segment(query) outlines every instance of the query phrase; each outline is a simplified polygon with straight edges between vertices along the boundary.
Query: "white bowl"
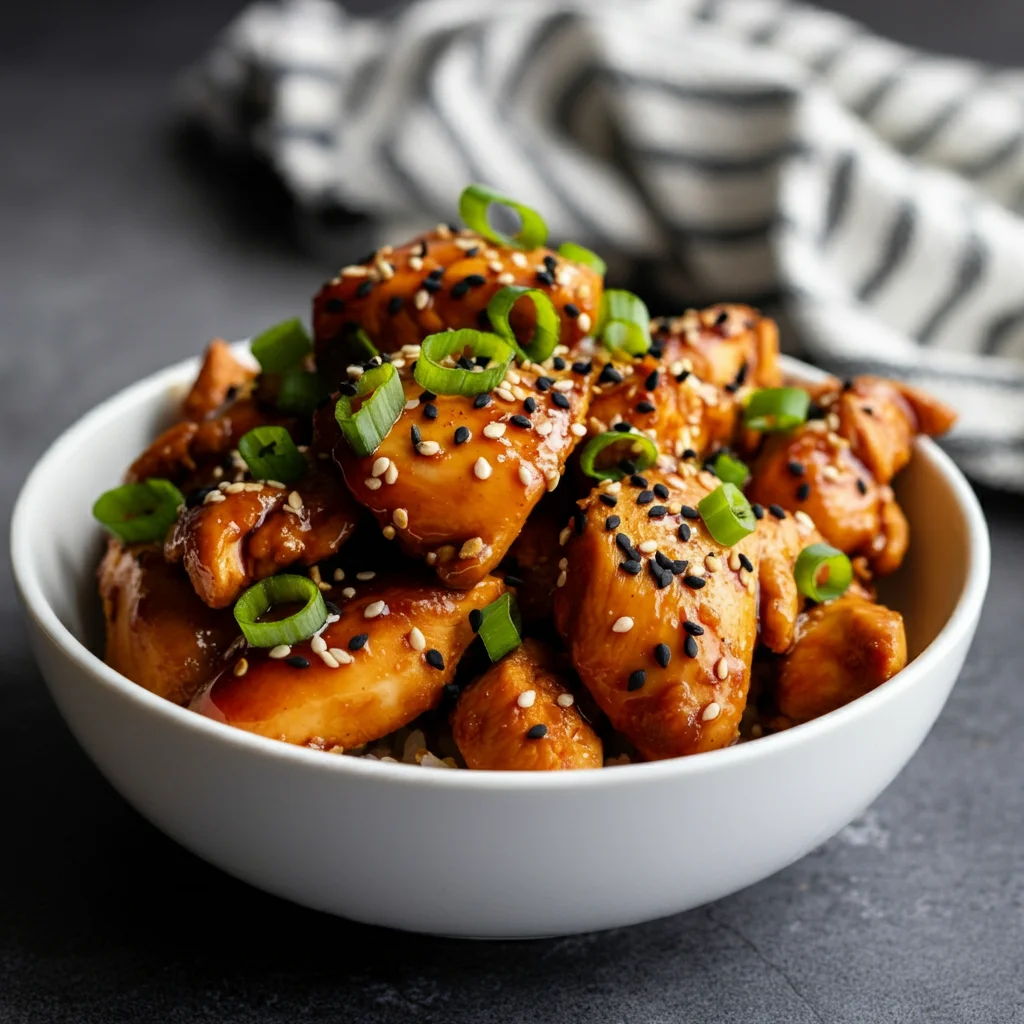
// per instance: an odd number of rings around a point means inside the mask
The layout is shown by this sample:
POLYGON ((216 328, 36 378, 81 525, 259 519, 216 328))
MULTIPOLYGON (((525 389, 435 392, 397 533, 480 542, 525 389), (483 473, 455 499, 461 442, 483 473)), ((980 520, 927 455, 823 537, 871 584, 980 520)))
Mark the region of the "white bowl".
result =
MULTIPOLYGON (((584 772, 512 773, 440 770, 326 755, 235 730, 159 699, 109 668, 88 647, 99 638, 94 572, 102 542, 89 508, 164 423, 197 366, 192 360, 152 376, 97 407, 58 439, 31 473, 16 504, 12 527, 13 566, 36 656, 59 709, 86 752, 115 787, 146 817, 181 844, 240 879, 304 905, 365 922, 452 936, 517 937, 558 935, 636 923, 695 907, 751 884, 786 866, 831 836, 874 800, 918 748, 951 691, 974 634, 988 580, 990 554, 986 525, 973 492, 953 464, 934 444, 922 439, 897 488, 913 529, 909 558, 883 595, 906 615, 911 664, 868 696, 808 724, 746 744, 682 759, 584 772)), ((789 361, 788 371, 811 378, 817 371, 789 361)))

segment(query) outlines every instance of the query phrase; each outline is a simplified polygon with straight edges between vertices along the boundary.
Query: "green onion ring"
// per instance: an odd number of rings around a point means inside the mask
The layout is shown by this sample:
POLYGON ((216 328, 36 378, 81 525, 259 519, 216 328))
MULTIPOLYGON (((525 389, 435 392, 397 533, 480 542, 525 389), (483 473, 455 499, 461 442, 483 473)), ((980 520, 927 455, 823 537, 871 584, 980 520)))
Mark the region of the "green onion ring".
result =
POLYGON ((255 647, 272 648, 281 645, 291 645, 313 636, 326 622, 328 614, 324 600, 318 587, 311 579, 298 575, 282 574, 263 579, 243 592, 234 605, 234 617, 249 644, 255 647), (301 601, 304 606, 292 615, 278 620, 262 622, 257 621, 274 606, 301 601))
POLYGON ((262 426, 249 431, 239 440, 238 450, 255 480, 273 480, 288 484, 294 482, 304 475, 308 468, 306 460, 294 444, 287 430, 280 426, 262 426))
POLYGON ((424 388, 438 394, 471 396, 491 391, 502 383, 516 350, 500 335, 469 329, 463 329, 430 335, 423 339, 414 370, 414 378, 424 388), (445 357, 462 352, 468 348, 476 356, 488 356, 496 364, 477 372, 459 367, 447 367, 439 364, 445 357))
POLYGON ((488 304, 487 313, 496 333, 510 344, 521 358, 541 363, 551 355, 559 341, 560 321, 551 299, 542 290, 521 286, 506 286, 497 291, 488 304), (514 306, 524 297, 532 301, 536 312, 536 323, 533 335, 526 344, 520 345, 509 322, 509 316, 514 306))
POLYGON ((259 363, 264 373, 278 373, 298 364, 313 350, 312 342, 299 318, 292 318, 271 327, 257 335, 250 343, 250 351, 259 363))
POLYGON ((482 609, 477 631, 483 642, 491 662, 496 662, 521 644, 520 625, 518 609, 513 596, 509 591, 482 609))
POLYGON ((340 395, 335 407, 335 418, 347 442, 357 456, 364 457, 370 455, 380 446, 403 411, 406 399, 401 379, 392 364, 384 363, 363 373, 354 383, 357 397, 364 397, 361 407, 353 413, 352 397, 340 395))
POLYGON ((853 568, 850 560, 844 553, 825 543, 816 543, 807 547, 800 552, 794 567, 794 575, 799 591, 807 597, 817 602, 823 602, 839 597, 847 590, 853 579, 853 568), (827 579, 823 582, 818 582, 822 568, 827 569, 827 579))
POLYGON ((301 415, 311 415, 330 394, 329 388, 318 374, 294 367, 282 372, 279 390, 275 404, 280 410, 301 415))
POLYGON ((142 543, 162 541, 177 518, 178 510, 185 502, 185 498, 179 489, 169 481, 159 478, 151 478, 144 481, 124 485, 103 493, 93 505, 92 514, 111 534, 126 543, 142 543))
POLYGON ((754 531, 756 524, 756 519, 751 506, 741 491, 733 483, 723 483, 698 503, 698 510, 708 531, 716 542, 724 546, 732 546, 754 531))
POLYGON ((580 469, 587 475, 595 479, 617 480, 623 478, 626 474, 618 464, 599 469, 594 466, 596 458, 604 449, 619 443, 631 445, 630 460, 634 462, 637 471, 648 468, 656 463, 659 451, 653 440, 646 435, 639 432, 626 433, 617 431, 609 431, 600 434, 588 441, 581 454, 580 461, 580 469))
POLYGON ((483 185, 474 184, 466 187, 459 198, 459 214, 468 227, 494 243, 517 249, 530 250, 543 246, 547 238, 547 225, 536 211, 483 185), (506 235, 492 228, 488 220, 489 207, 495 203, 509 207, 519 214, 521 221, 520 230, 513 236, 506 235))
POLYGON ((781 388, 765 388, 754 391, 746 402, 743 415, 745 426, 752 430, 765 432, 786 431, 801 424, 806 421, 810 403, 810 394, 799 387, 783 387, 781 388))
POLYGON ((650 316, 645 303, 633 293, 622 289, 611 289, 603 291, 595 335, 611 350, 622 350, 635 358, 642 355, 650 348, 650 316))
POLYGON ((558 250, 559 254, 569 260, 588 267, 603 278, 607 271, 607 265, 603 259, 592 251, 571 241, 562 242, 558 250))
POLYGON ((745 463, 726 452, 720 452, 707 464, 707 468, 711 470, 722 482, 734 484, 737 488, 742 488, 750 477, 750 471, 745 463))

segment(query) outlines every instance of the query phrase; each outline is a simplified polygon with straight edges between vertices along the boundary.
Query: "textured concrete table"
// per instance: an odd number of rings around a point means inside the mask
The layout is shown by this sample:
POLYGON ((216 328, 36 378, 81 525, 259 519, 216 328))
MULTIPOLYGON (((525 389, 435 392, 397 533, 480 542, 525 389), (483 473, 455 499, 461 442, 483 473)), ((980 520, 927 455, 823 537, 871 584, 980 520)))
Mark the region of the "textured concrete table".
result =
MULTIPOLYGON (((30 658, 11 586, 0 592, 0 1021, 156 1021, 538 1022, 603 1024, 685 1022, 1024 1021, 1024 688, 1019 655, 1024 624, 1024 517, 1019 500, 984 492, 995 552, 993 584, 974 651, 944 714, 911 765, 864 816, 810 856, 769 880, 707 908, 642 927, 558 941, 475 944, 417 938, 361 927, 298 909, 235 882, 172 844, 124 804, 86 760, 59 720, 30 658)), ((89 16, 69 0, 62 15, 28 6, 6 12, 0 59, 2 245, 0 249, 0 513, 6 519, 16 487, 45 445, 83 411, 137 377, 194 352, 214 331, 237 337, 306 304, 312 287, 349 252, 325 263, 304 255, 268 185, 209 168, 169 144, 164 121, 170 75, 228 15, 232 2, 93 5, 89 16)), ((1023 14, 1012 2, 940 6, 929 0, 898 4, 863 1, 860 13, 903 38, 1020 63, 1023 14)))

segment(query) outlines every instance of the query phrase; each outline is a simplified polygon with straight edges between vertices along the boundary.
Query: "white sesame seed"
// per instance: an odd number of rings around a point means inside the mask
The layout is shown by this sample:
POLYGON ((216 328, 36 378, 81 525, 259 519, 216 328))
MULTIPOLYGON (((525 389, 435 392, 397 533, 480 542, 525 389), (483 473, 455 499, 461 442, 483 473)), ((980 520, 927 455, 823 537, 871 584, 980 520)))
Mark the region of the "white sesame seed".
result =
POLYGON ((344 569, 338 568, 333 571, 333 578, 335 582, 342 582, 345 578, 345 574, 344 569))
POLYGON ((741 563, 738 551, 733 550, 730 553, 728 561, 729 568, 737 572, 741 567, 741 563))
POLYGON ((460 250, 465 251, 473 248, 478 247, 479 243, 477 239, 469 237, 471 238, 457 238, 454 243, 460 250))
POLYGON ((409 411, 416 409, 420 405, 420 401, 417 397, 406 401, 404 408, 409 411))
POLYGON ((576 321, 581 331, 585 334, 591 329, 591 319, 589 315, 582 312, 576 321))
POLYGON ((499 387, 494 390, 496 395, 506 401, 511 402, 515 401, 515 395, 508 389, 503 387, 499 387))
POLYGON ((245 675, 248 669, 248 663, 247 659, 243 657, 237 662, 233 668, 233 676, 240 677, 245 675))
POLYGON ((716 702, 710 702, 701 715, 703 721, 710 721, 716 719, 720 712, 720 705, 716 702))
POLYGON ((420 651, 424 650, 426 642, 422 631, 417 627, 413 625, 408 634, 408 640, 413 650, 420 651))
POLYGON ((285 490, 285 484, 279 481, 275 480, 264 480, 265 485, 274 489, 281 490, 285 490))
POLYGON ((257 481, 252 482, 248 482, 243 485, 246 492, 258 493, 263 491, 264 487, 264 483, 257 481))
POLYGON ((814 529, 815 525, 813 520, 804 510, 798 510, 793 514, 796 521, 809 529, 814 529))
POLYGON ((530 689, 519 694, 517 698, 517 705, 521 708, 528 708, 532 707, 536 699, 536 690, 530 689))
POLYGON ((273 659, 282 659, 288 657, 291 653, 291 646, 283 644, 273 647, 269 652, 269 657, 273 659))
POLYGON ((568 562, 567 558, 564 557, 559 560, 558 567, 561 571, 567 569, 568 562))
POLYGON ((437 556, 436 552, 428 552, 425 557, 425 561, 431 566, 435 564, 437 560, 437 556))
POLYGON ((350 265, 341 269, 340 274, 343 277, 365 277, 369 273, 367 266, 355 265, 350 265))
POLYGON ((491 476, 492 467, 485 457, 479 457, 474 464, 474 475, 481 480, 486 480, 491 476))
POLYGON ((384 601, 380 600, 370 603, 364 610, 364 618, 370 619, 378 617, 386 613, 387 607, 384 601))
POLYGON ((245 483, 233 482, 224 488, 224 492, 228 494, 235 494, 243 492, 245 489, 245 483))
POLYGON ((518 475, 521 483, 528 486, 531 482, 532 477, 529 469, 525 464, 521 463, 518 470, 518 475))
POLYGON ((415 272, 421 271, 423 267, 422 257, 413 255, 409 257, 408 263, 408 267, 415 272))
POLYGON ((207 493, 203 500, 204 505, 223 502, 226 500, 222 492, 216 490, 207 493))
POLYGON ((553 424, 546 421, 536 425, 535 429, 537 434, 543 437, 545 437, 551 434, 553 430, 553 424))
POLYGON ((403 508, 397 508, 393 511, 392 518, 393 524, 400 529, 407 529, 409 522, 409 516, 407 510, 403 508))
POLYGON ((313 582, 319 584, 321 580, 321 572, 319 566, 314 564, 309 569, 309 575, 313 582))
POLYGON ((394 268, 389 262, 381 260, 375 264, 375 268, 378 272, 381 278, 386 281, 394 277, 394 268))
POLYGON ((645 554, 653 554, 657 549, 657 541, 653 540, 647 540, 642 542, 637 546, 639 551, 645 554))
POLYGON ((328 653, 332 656, 339 665, 345 665, 353 663, 354 659, 350 652, 339 648, 330 648, 328 653))
POLYGON ((717 678, 720 680, 726 679, 729 673, 729 667, 727 659, 723 656, 716 662, 714 671, 717 678))
POLYGON ((499 274, 497 278, 497 283, 506 286, 514 284, 515 280, 515 275, 510 272, 506 271, 499 274))
POLYGON ((567 580, 567 574, 564 570, 560 572, 558 577, 556 581, 556 588, 563 588, 567 580))
POLYGON ((422 311, 427 306, 430 301, 430 295, 425 289, 416 290, 413 301, 415 309, 422 311))
POLYGON ((311 648, 313 652, 319 654, 327 650, 327 644, 322 635, 314 635, 310 642, 311 648))
POLYGON ((452 237, 451 229, 444 223, 438 223, 435 228, 435 233, 438 238, 446 240, 452 237))
POLYGON ((339 662, 326 650, 317 652, 322 662, 329 668, 335 669, 339 667, 339 662))
POLYGON ((837 481, 840 475, 838 469, 832 465, 826 465, 821 472, 822 478, 832 481, 837 481))
POLYGON ((521 384, 521 378, 519 373, 510 367, 506 373, 504 380, 510 384, 521 384))
POLYGON ((561 392, 567 392, 573 390, 574 386, 574 382, 570 379, 563 379, 555 382, 553 386, 553 390, 561 392))
POLYGON ((610 483, 606 489, 608 493, 616 495, 621 492, 622 485, 620 481, 615 481, 610 483))
POLYGON ((347 366, 346 371, 347 375, 353 380, 358 379, 363 376, 364 372, 363 367, 354 364, 347 366))
POLYGON ((526 257, 522 252, 516 251, 510 255, 511 262, 516 266, 524 269, 529 265, 526 257))
POLYGON ((721 569, 721 562, 718 556, 712 553, 707 555, 704 562, 706 570, 710 573, 716 572, 721 569))
POLYGON ((437 454, 440 449, 439 443, 435 441, 421 441, 416 447, 417 452, 421 455, 426 456, 432 456, 437 454))
POLYGON ((622 616, 613 623, 612 631, 616 633, 625 633, 631 630, 634 625, 634 619, 628 616, 622 616))
POLYGON ((469 559, 477 557, 483 549, 483 542, 481 537, 475 537, 466 541, 462 546, 459 552, 460 559, 469 559))
POLYGON ((392 485, 397 481, 399 473, 397 465, 393 462, 389 466, 384 476, 385 484, 392 485))
POLYGON ((485 437, 492 439, 496 439, 502 437, 506 430, 506 424, 503 422, 491 422, 484 427, 482 432, 485 437))
POLYGON ((390 466, 391 461, 388 457, 381 456, 374 461, 371 472, 371 476, 376 477, 382 476, 390 466))
POLYGON ((577 437, 582 437, 586 435, 587 429, 585 425, 581 423, 575 423, 571 425, 570 430, 573 435, 577 437))
POLYGON ((503 263, 499 260, 491 260, 488 264, 488 269, 495 273, 501 273, 503 269, 503 263))
POLYGON ((342 589, 341 593, 344 598, 349 599, 353 598, 356 594, 355 588, 351 587, 347 587, 342 589))
POLYGON ((380 489, 382 485, 382 480, 371 477, 364 480, 364 486, 368 489, 374 491, 380 489))
POLYGON ((559 533, 559 543, 562 547, 566 544, 572 533, 572 527, 567 526, 559 533))
POLYGON ((290 507, 297 510, 301 509, 303 504, 301 496, 297 491, 293 490, 288 494, 287 502, 290 507))
POLYGON ((553 469, 545 474, 547 492, 553 492, 558 486, 561 478, 558 472, 553 469))
POLYGON ((372 580, 376 574, 374 571, 362 571, 356 574, 356 579, 359 581, 364 582, 372 580))
POLYGON ((574 696, 570 693, 566 692, 559 695, 556 699, 557 705, 563 708, 571 707, 574 703, 574 696))

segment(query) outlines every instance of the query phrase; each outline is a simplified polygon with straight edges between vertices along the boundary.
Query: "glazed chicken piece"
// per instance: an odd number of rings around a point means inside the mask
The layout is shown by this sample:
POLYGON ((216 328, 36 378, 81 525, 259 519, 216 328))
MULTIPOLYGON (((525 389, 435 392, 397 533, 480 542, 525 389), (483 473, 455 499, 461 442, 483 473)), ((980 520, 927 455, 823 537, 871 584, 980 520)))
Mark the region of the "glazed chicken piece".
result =
POLYGON ((494 601, 506 590, 500 580, 489 576, 472 589, 455 591, 427 582, 382 582, 359 588, 317 638, 292 646, 286 657, 272 657, 268 650, 251 648, 196 698, 191 707, 204 715, 251 732, 292 743, 327 748, 354 748, 392 732, 440 703, 446 685, 452 682, 460 658, 475 636, 468 615, 494 601))
POLYGON ((648 759, 675 757, 727 746, 735 741, 746 698, 756 631, 757 530, 729 549, 715 542, 697 517, 696 506, 719 482, 705 471, 686 478, 658 472, 598 489, 581 502, 565 547, 566 577, 555 598, 555 621, 581 679, 610 720, 648 759), (604 494, 617 499, 613 508, 600 500, 604 494))
POLYGON ((553 619, 553 602, 563 554, 559 541, 560 534, 574 505, 566 490, 560 489, 544 496, 530 515, 512 544, 500 567, 505 573, 506 584, 515 589, 518 608, 527 629, 549 627, 553 619))
POLYGON ((197 595, 212 608, 226 608, 251 584, 297 563, 308 566, 333 556, 355 530, 361 514, 346 490, 332 474, 316 468, 292 488, 257 482, 235 483, 212 489, 196 504, 182 510, 164 548, 170 562, 182 562, 197 595))
POLYGON ((858 593, 848 593, 839 599, 812 608, 799 617, 795 646, 782 661, 775 690, 775 699, 780 712, 794 723, 809 721, 836 709, 867 693, 899 672, 907 664, 907 651, 903 620, 899 613, 869 601, 858 593))
POLYGON ((197 690, 217 672, 225 654, 239 633, 231 612, 211 610, 200 601, 180 567, 169 565, 157 547, 143 546, 126 547, 111 539, 97 573, 106 623, 105 662, 138 685, 177 704, 186 704, 197 690))
MULTIPOLYGON (((371 511, 388 535, 395 536, 408 555, 426 560, 449 587, 472 588, 502 560, 538 500, 558 485, 565 461, 580 438, 589 396, 587 376, 565 371, 519 370, 510 372, 505 385, 486 396, 485 406, 470 396, 432 396, 411 378, 404 381, 407 406, 373 456, 357 457, 338 431, 333 455, 353 496, 371 511)), ((329 411, 318 419, 318 433, 330 430, 333 416, 329 411)))
MULTIPOLYGON (((362 328, 380 351, 396 352, 405 345, 418 345, 425 336, 451 328, 491 329, 485 311, 490 298, 505 285, 518 285, 541 289, 549 295, 560 317, 562 343, 571 346, 584 337, 596 322, 603 288, 602 278, 590 268, 543 248, 528 252, 496 245, 469 230, 456 233, 441 225, 434 231, 398 248, 384 247, 364 264, 345 267, 314 299, 313 321, 318 365, 330 380, 339 378, 350 360, 345 353, 347 336, 356 328, 362 328)), ((534 322, 531 303, 517 305, 511 322, 514 329, 528 332, 534 322)))
POLYGON ((553 651, 537 641, 529 639, 498 662, 462 692, 451 718, 454 739, 468 768, 499 770, 561 770, 599 768, 603 763, 602 741, 581 715, 566 681, 567 671, 553 651))
POLYGON ((706 383, 735 392, 745 385, 757 387, 777 387, 782 381, 779 359, 778 327, 773 321, 747 305, 719 304, 699 311, 691 309, 679 317, 657 319, 651 323, 656 352, 668 367, 676 366, 675 373, 687 370, 706 383))

